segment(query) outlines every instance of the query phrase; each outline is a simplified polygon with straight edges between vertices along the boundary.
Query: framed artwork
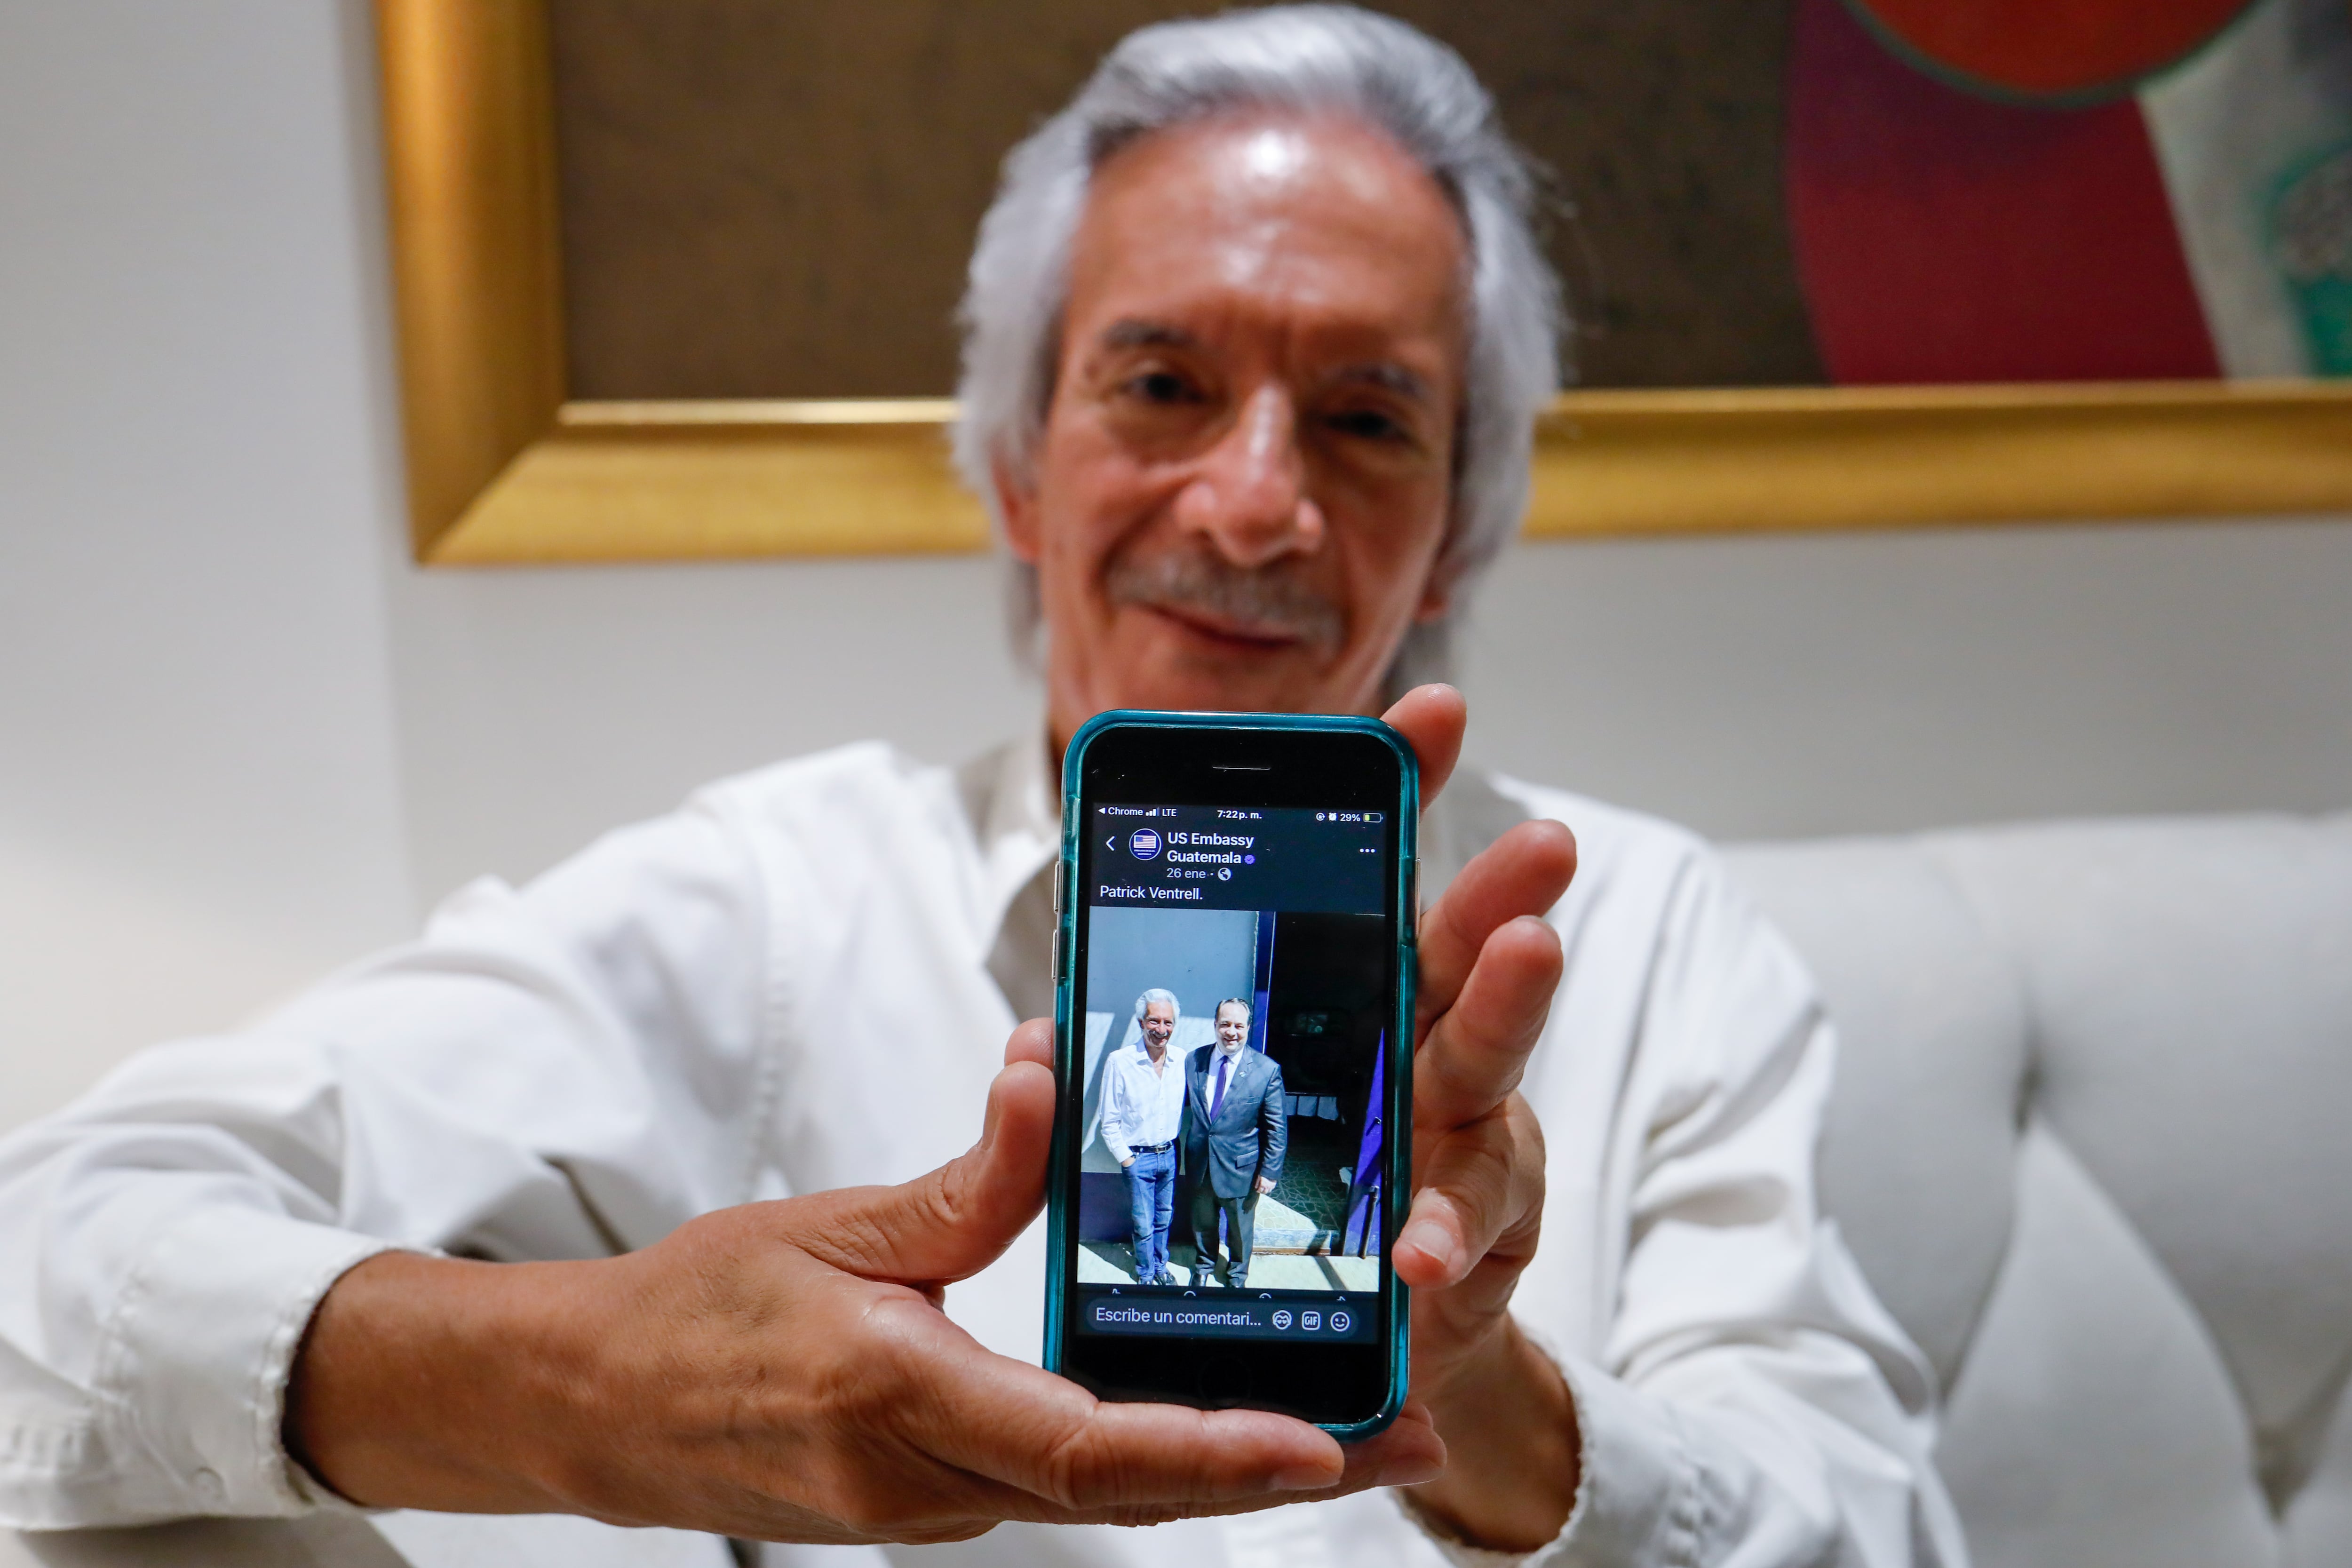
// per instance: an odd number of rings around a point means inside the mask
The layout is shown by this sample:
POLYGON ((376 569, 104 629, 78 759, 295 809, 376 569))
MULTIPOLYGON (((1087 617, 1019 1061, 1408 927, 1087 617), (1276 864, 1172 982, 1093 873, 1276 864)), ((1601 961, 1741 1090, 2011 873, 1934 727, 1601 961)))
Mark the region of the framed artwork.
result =
MULTIPOLYGON (((1575 311, 1575 386, 1542 419, 1528 532, 1545 537, 2320 511, 2352 508, 2352 4, 2346 0, 1381 0, 1460 50, 1496 94, 1507 128, 1549 171, 1551 247, 1575 311)), ((413 535, 420 560, 481 563, 981 548, 986 523, 946 464, 961 272, 1002 157, 1132 26, 1210 7, 1143 0, 377 0, 413 535)))

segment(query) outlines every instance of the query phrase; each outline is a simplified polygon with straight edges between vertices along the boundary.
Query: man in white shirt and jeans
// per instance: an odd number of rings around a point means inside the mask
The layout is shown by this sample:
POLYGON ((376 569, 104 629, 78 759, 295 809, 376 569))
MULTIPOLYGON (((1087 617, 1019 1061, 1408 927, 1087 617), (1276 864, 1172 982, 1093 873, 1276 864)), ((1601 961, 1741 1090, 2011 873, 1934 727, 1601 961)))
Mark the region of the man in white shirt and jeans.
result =
POLYGON ((1144 991, 1134 1005, 1139 1037, 1134 1047, 1113 1056, 1104 1091, 1100 1136, 1125 1172, 1129 1186, 1135 1277, 1141 1283, 1175 1285, 1168 1252, 1177 1173, 1176 1143, 1183 1114, 1185 1069, 1169 1049, 1181 1011, 1175 995, 1163 988, 1144 991))
POLYGON ((345 973, 245 1031, 146 1052, 65 1111, 0 1141, 0 1521, 38 1528, 345 1508, 559 1514, 774 1542, 981 1542, 942 1554, 960 1562, 1385 1568, 1532 1553, 1546 1563, 1948 1564, 1962 1550, 1929 1461, 1933 1379, 1814 1209, 1813 1152, 1835 1047, 1809 976, 1689 834, 1559 790, 1453 773, 1465 711, 1450 689, 1421 686, 1472 583, 1515 531, 1528 492, 1531 422, 1555 386, 1556 298, 1528 223, 1528 178, 1462 61, 1399 22, 1314 5, 1168 25, 1134 34, 1009 161, 971 267, 958 457, 1014 555, 1024 624, 1044 622, 1045 726, 958 773, 859 745, 715 784, 670 817, 612 835, 520 891, 486 880, 450 900, 418 942, 345 973), (1387 1434, 1352 1447, 1276 1414, 1103 1403, 1038 1368, 1043 1180, 1055 1092, 1045 1011, 1060 746, 1107 707, 1378 712, 1419 753, 1425 795, 1411 1209, 1389 1257, 1412 1292, 1412 1399, 1387 1434))

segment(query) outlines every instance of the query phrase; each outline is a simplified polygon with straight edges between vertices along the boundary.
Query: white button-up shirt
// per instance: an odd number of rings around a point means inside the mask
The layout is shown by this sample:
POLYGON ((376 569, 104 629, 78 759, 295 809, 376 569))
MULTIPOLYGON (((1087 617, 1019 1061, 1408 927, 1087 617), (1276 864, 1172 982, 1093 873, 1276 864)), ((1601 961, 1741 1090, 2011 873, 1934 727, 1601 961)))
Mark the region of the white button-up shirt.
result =
POLYGON ((1146 1045, 1139 1038, 1131 1047, 1114 1053, 1107 1077, 1101 1121, 1101 1139, 1113 1157, 1125 1164, 1137 1145, 1151 1147, 1174 1142, 1181 1129, 1184 1096, 1186 1054, 1178 1052, 1171 1038, 1157 1066, 1150 1060, 1146 1045))
MULTIPOLYGON (((0 1521, 34 1527, 108 1524, 194 1513, 288 1514, 332 1504, 281 1451, 278 1421, 291 1357, 313 1307, 341 1271, 383 1247, 436 1248, 499 1259, 594 1258, 650 1244, 692 1215, 748 1200, 915 1177, 970 1145, 1021 995, 1042 994, 1043 951, 1007 962, 1003 942, 1038 931, 1058 817, 1041 746, 1032 739, 961 774, 860 744, 712 785, 674 816, 613 834, 520 890, 485 879, 449 900, 418 942, 335 977, 247 1030, 151 1048, 65 1110, 0 1141, 0 1521)), ((1517 1287, 1514 1312, 1560 1361, 1577 1402, 1584 1467, 1574 1510, 1547 1563, 1892 1565, 1958 1555, 1956 1529, 1929 1467, 1931 1376, 1814 1209, 1813 1152, 1834 1047, 1809 976, 1686 833, 1553 790, 1463 777, 1428 816, 1424 856, 1459 858, 1519 815, 1556 816, 1579 834, 1582 868, 1551 919, 1568 967, 1524 1084, 1550 1152, 1541 1248, 1517 1287)), ((1009 1525, 926 1561, 1195 1568, 1224 1563, 1434 1568, 1444 1550, 1381 1493, 1231 1521, 1189 1521, 1146 1531, 1009 1525)), ((1034 1361, 1043 1313, 1044 1227, 1035 1226, 995 1267, 950 1291, 947 1311, 993 1350, 1034 1361)))

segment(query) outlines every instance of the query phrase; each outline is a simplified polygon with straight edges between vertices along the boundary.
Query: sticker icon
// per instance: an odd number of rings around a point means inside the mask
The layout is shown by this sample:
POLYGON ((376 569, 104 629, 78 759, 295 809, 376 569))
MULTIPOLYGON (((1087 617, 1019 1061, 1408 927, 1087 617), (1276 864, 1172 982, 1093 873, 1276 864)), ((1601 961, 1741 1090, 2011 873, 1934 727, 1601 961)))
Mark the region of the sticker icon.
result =
POLYGON ((1343 1310, 1336 1310, 1329 1314, 1329 1330, 1336 1333, 1345 1333, 1351 1326, 1352 1321, 1350 1315, 1343 1310))
POLYGON ((1321 1312, 1308 1309, 1300 1314, 1301 1328, 1311 1331, 1319 1329, 1321 1325, 1321 1312))
POLYGON ((1272 1315, 1271 1320, 1273 1326, 1278 1330, 1288 1330, 1293 1321, 1291 1312, 1286 1310, 1277 1310, 1272 1315))
POLYGON ((1134 830, 1129 837, 1128 846, 1130 853, 1138 859, 1148 860, 1157 858, 1161 849, 1161 837, 1157 830, 1146 827, 1134 830))

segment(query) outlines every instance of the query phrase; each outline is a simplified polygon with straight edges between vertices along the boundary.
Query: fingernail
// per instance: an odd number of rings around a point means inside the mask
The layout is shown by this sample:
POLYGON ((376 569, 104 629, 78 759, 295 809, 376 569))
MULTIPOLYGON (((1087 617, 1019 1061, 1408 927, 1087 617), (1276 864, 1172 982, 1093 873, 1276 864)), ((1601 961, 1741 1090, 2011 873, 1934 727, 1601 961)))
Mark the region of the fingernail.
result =
POLYGON ((1400 1239, 1411 1245, 1433 1258, 1450 1276, 1455 1266, 1454 1249, 1452 1237, 1439 1226, 1423 1224, 1409 1226, 1400 1239))
POLYGON ((1392 1460, 1380 1468, 1375 1486, 1415 1486, 1436 1479, 1443 1472, 1444 1465, 1434 1459, 1407 1459, 1392 1460))

